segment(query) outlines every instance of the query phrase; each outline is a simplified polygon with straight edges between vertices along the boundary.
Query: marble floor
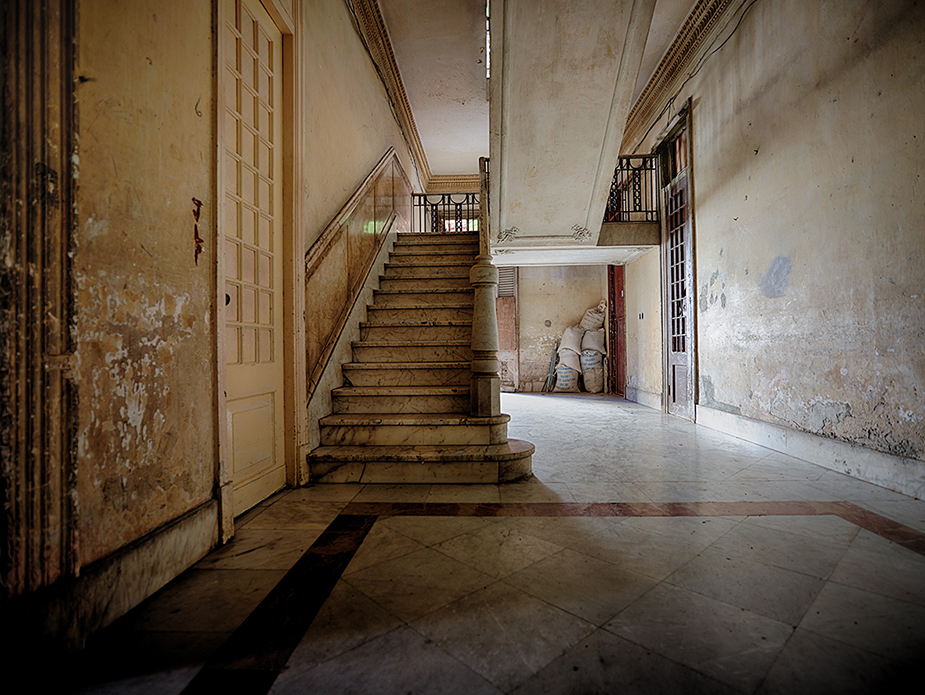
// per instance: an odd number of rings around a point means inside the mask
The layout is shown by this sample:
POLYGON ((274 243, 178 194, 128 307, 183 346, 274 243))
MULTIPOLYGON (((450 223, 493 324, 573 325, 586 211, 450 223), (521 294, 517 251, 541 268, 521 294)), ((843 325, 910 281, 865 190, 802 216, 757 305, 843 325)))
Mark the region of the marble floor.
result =
POLYGON ((619 399, 577 395, 503 394, 503 410, 513 415, 509 435, 536 444, 533 481, 503 486, 329 485, 280 492, 237 520, 237 536, 100 634, 68 665, 56 671, 66 690, 85 693, 675 693, 899 693, 925 663, 925 503, 619 399))

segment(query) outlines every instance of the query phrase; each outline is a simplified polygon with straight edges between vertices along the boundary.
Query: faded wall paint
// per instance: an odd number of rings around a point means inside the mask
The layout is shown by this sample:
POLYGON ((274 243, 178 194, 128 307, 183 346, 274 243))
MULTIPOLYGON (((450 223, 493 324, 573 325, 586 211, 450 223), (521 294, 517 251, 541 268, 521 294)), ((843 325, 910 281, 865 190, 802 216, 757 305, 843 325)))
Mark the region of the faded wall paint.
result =
MULTIPOLYGON (((911 458, 925 459, 925 234, 925 197, 923 191, 925 148, 925 3, 908 1, 809 3, 799 0, 763 0, 752 7, 734 36, 678 95, 676 104, 693 96, 693 180, 698 318, 699 402, 710 407, 911 458)), ((647 152, 651 139, 638 149, 647 152)))
POLYGON ((647 404, 653 403, 653 396, 662 397, 662 329, 660 288, 660 255, 658 249, 653 249, 641 258, 625 266, 627 398, 634 400, 643 400, 650 393, 647 404))
POLYGON ((212 246, 212 174, 215 145, 212 132, 212 18, 210 4, 168 0, 154 4, 87 0, 80 2, 78 70, 78 219, 73 260, 76 311, 74 372, 80 413, 77 434, 80 559, 83 565, 109 553, 211 498, 215 476, 214 401, 214 358, 211 333, 212 277, 215 250, 212 246), (204 253, 195 264, 192 197, 204 202, 199 232, 206 241, 204 253))
POLYGON ((415 191, 420 189, 420 182, 406 142, 395 118, 386 92, 351 20, 350 14, 343 0, 322 0, 303 12, 303 64, 301 87, 304 101, 302 161, 304 214, 303 226, 307 251, 390 147, 394 147, 415 191))
POLYGON ((606 266, 525 266, 518 269, 518 309, 520 369, 519 378, 521 391, 540 391, 545 383, 554 344, 561 336, 566 327, 579 324, 586 310, 596 306, 607 294, 606 266))

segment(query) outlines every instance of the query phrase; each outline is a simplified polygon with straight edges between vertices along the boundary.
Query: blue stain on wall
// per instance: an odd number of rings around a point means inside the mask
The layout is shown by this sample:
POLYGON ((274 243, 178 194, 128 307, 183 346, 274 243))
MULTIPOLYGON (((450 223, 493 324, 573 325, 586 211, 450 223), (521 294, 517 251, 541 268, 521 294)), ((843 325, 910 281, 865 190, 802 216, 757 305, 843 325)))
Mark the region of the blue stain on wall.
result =
POLYGON ((772 261, 761 280, 760 285, 764 294, 768 298, 778 298, 784 296, 788 287, 788 277, 792 267, 791 261, 789 257, 778 256, 772 261))

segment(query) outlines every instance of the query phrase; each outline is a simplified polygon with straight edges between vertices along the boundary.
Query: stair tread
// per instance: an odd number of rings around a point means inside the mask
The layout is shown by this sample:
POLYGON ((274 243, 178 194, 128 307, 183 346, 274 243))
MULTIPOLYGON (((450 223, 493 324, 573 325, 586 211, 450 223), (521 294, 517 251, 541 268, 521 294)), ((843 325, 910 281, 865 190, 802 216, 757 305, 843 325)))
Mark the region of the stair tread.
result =
POLYGON ((533 453, 536 448, 531 443, 515 439, 509 439, 505 444, 481 445, 340 445, 319 446, 307 455, 311 460, 346 460, 358 462, 381 461, 473 461, 487 459, 503 461, 522 458, 533 453))
POLYGON ((375 348, 386 347, 427 347, 450 346, 470 346, 471 340, 457 340, 447 339, 445 340, 361 340, 352 342, 353 347, 375 348))
POLYGON ((471 326, 472 320, 461 320, 431 321, 424 320, 387 322, 378 322, 374 323, 368 322, 360 322, 361 328, 376 327, 424 327, 428 326, 441 327, 451 326, 449 327, 471 326))
POLYGON ((506 414, 490 417, 477 417, 460 413, 398 413, 394 414, 382 413, 345 413, 325 416, 319 421, 322 426, 422 425, 488 425, 509 422, 510 416, 506 414))
POLYGON ((389 305, 368 305, 367 310, 396 310, 419 309, 450 308, 472 308, 472 303, 456 303, 426 304, 421 304, 417 303, 413 304, 389 305))
POLYGON ((448 395, 452 396, 469 394, 469 386, 428 386, 344 386, 333 389, 332 393, 336 395, 349 396, 426 396, 430 395, 443 396, 448 395))
POLYGON ((355 362, 345 363, 341 366, 351 369, 445 369, 449 368, 456 369, 463 369, 471 367, 471 361, 437 361, 419 362, 355 362))
POLYGON ((448 288, 411 288, 389 289, 378 289, 374 290, 374 294, 435 294, 462 293, 474 294, 474 288, 470 287, 452 287, 448 288))
MULTIPOLYGON (((422 256, 420 261, 413 263, 405 263, 400 265, 387 263, 385 264, 386 270, 390 267, 399 267, 403 268, 416 267, 445 267, 470 266, 474 263, 464 259, 446 261, 446 260, 429 262, 425 260, 426 256, 422 256)), ((418 255, 416 254, 406 254, 409 255, 418 255)))

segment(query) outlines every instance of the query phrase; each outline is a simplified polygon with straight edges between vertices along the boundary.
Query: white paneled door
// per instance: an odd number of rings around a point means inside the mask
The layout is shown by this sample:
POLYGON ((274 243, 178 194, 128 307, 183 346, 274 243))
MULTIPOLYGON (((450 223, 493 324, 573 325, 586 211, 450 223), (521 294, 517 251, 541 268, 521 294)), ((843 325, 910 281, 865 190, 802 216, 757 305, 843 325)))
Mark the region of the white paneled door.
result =
POLYGON ((284 434, 283 270, 282 207, 282 40, 278 28, 258 0, 228 0, 223 30, 224 50, 224 227, 226 332, 225 337, 227 422, 229 462, 233 478, 234 512, 237 516, 286 484, 284 434))

